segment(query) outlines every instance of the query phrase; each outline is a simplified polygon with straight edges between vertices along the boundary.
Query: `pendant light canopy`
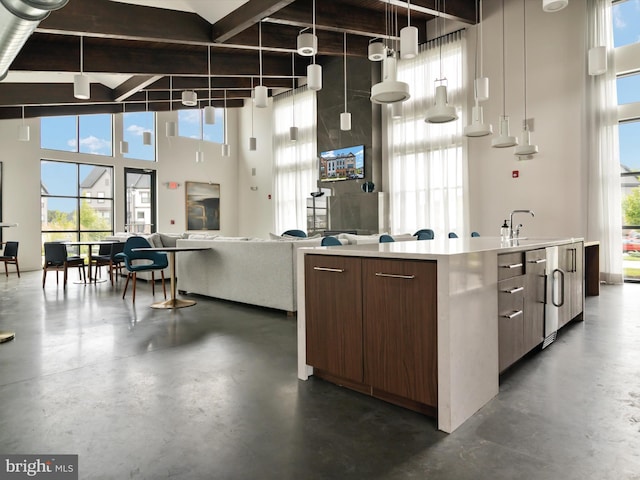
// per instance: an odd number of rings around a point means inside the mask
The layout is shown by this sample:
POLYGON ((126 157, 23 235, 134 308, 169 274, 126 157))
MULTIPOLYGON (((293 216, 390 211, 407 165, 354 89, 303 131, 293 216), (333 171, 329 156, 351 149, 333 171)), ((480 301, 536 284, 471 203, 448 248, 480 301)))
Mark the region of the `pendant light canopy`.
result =
POLYGON ((227 93, 225 88, 224 93, 224 123, 223 128, 224 142, 222 145, 221 152, 223 157, 230 157, 230 147, 227 141, 227 130, 228 132, 227 125, 227 93))
MULTIPOLYGON (((442 67, 442 37, 444 28, 444 24, 439 32, 439 57, 440 73, 439 78, 435 80, 435 103, 427 112, 425 122, 430 123, 446 123, 457 120, 458 116, 455 107, 448 104, 447 93, 447 81, 443 74, 442 67)), ((439 0, 437 3, 439 12, 441 12, 439 0)), ((437 20, 441 18, 444 23, 444 18, 439 14, 437 20)), ((446 3, 442 10, 446 10, 446 3)))
POLYGON ((18 131, 18 140, 24 142, 29 142, 30 140, 30 126, 25 124, 25 116, 24 114, 25 108, 23 104, 22 109, 22 122, 20 126, 19 124, 18 131))
POLYGON ((569 0, 542 0, 542 5, 543 11, 550 13, 556 12, 561 10, 568 6, 569 0))
POLYGON ((407 17, 408 25, 400 30, 400 53, 402 59, 408 59, 415 58, 418 53, 418 29, 410 24, 410 20, 411 4, 410 0, 407 0, 407 17))
MULTIPOLYGON (((260 85, 255 87, 254 92, 254 103, 257 108, 266 108, 268 105, 268 91, 267 87, 263 86, 262 83, 263 68, 262 63, 262 20, 260 20, 259 25, 259 55, 260 73, 260 85)), ((226 114, 226 105, 225 107, 225 116, 226 114)))
POLYGON ((343 63, 344 85, 344 112, 340 114, 340 127, 342 131, 351 131, 351 114, 347 110, 347 58, 346 54, 347 48, 346 41, 347 43, 346 31, 343 34, 343 63))
POLYGON ((84 37, 80 36, 80 74, 74 75, 74 97, 78 99, 85 100, 90 99, 90 82, 88 76, 84 75, 83 66, 83 38, 84 37))
MULTIPOLYGON (((307 86, 310 90, 317 91, 321 90, 323 85, 322 72, 322 67, 316 63, 316 58, 314 53, 312 64, 308 65, 307 70, 307 86)), ((313 35, 316 36, 316 4, 315 0, 313 0, 312 4, 313 12, 313 35)))
MULTIPOLYGON (((177 136, 177 126, 176 122, 171 120, 167 122, 165 126, 166 132, 166 137, 173 137, 177 136)), ((172 89, 172 76, 170 76, 170 89, 169 94, 170 112, 171 117, 172 115, 172 103, 173 98, 172 89)))
POLYGON ((514 146, 518 144, 518 139, 515 137, 510 135, 509 122, 509 118, 506 114, 506 88, 505 65, 505 31, 504 8, 504 0, 502 0, 502 64, 503 96, 502 100, 503 108, 503 112, 499 119, 499 135, 492 140, 492 147, 497 148, 505 148, 514 146))
POLYGON ((523 73, 524 85, 523 89, 524 107, 524 112, 522 132, 521 132, 519 145, 516 146, 514 151, 515 155, 521 159, 528 156, 538 153, 538 146, 530 143, 530 132, 527 117, 527 50, 526 19, 526 2, 523 0, 523 73))

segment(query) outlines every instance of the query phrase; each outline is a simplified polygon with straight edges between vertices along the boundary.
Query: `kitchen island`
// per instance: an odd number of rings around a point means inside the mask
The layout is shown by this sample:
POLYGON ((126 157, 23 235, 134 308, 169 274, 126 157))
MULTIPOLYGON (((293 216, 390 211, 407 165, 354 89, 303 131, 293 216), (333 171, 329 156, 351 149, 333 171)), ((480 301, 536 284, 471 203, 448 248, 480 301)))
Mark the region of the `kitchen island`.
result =
POLYGON ((572 319, 582 318, 583 281, 582 276, 583 240, 571 238, 553 239, 534 238, 503 241, 496 236, 329 247, 302 248, 298 250, 297 268, 298 322, 298 377, 303 380, 314 374, 333 382, 411 409, 436 416, 439 430, 451 433, 498 393, 500 373, 526 353, 530 347, 551 343, 557 329, 572 319), (560 308, 550 316, 546 308, 538 308, 544 302, 560 308), (550 252, 555 265, 547 271, 543 268, 550 252), (556 326, 551 332, 546 317, 554 317, 556 326))

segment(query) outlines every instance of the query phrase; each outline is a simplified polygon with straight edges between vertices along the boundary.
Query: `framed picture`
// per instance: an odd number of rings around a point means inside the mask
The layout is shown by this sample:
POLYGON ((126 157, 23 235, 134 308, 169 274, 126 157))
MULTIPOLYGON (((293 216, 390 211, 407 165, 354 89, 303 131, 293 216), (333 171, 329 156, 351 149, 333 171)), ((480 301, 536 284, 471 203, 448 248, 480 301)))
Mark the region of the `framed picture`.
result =
POLYGON ((186 181, 186 208, 187 230, 220 230, 220 184, 193 182, 186 181))

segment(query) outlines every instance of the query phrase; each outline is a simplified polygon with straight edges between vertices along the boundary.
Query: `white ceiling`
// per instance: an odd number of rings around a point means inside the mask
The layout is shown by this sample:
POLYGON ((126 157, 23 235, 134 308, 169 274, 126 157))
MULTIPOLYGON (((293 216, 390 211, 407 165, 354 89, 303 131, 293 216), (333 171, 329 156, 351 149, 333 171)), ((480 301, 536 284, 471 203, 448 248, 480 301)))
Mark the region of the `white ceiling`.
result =
POLYGON ((111 0, 122 3, 133 4, 195 13, 197 14, 212 24, 219 20, 248 1, 249 0, 111 0))

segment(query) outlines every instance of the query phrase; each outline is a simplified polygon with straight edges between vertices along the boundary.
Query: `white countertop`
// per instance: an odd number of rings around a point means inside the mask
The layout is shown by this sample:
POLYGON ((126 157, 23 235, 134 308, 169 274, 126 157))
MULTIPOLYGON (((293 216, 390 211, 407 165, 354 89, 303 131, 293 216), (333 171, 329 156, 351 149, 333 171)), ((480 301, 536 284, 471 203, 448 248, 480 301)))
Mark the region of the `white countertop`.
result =
POLYGON ((305 247, 300 249, 307 253, 335 255, 377 257, 435 259, 439 257, 493 251, 497 253, 507 253, 538 248, 542 248, 575 242, 584 240, 580 238, 524 238, 503 242, 500 237, 470 237, 453 239, 446 238, 418 241, 403 241, 384 243, 377 243, 328 247, 305 247))

